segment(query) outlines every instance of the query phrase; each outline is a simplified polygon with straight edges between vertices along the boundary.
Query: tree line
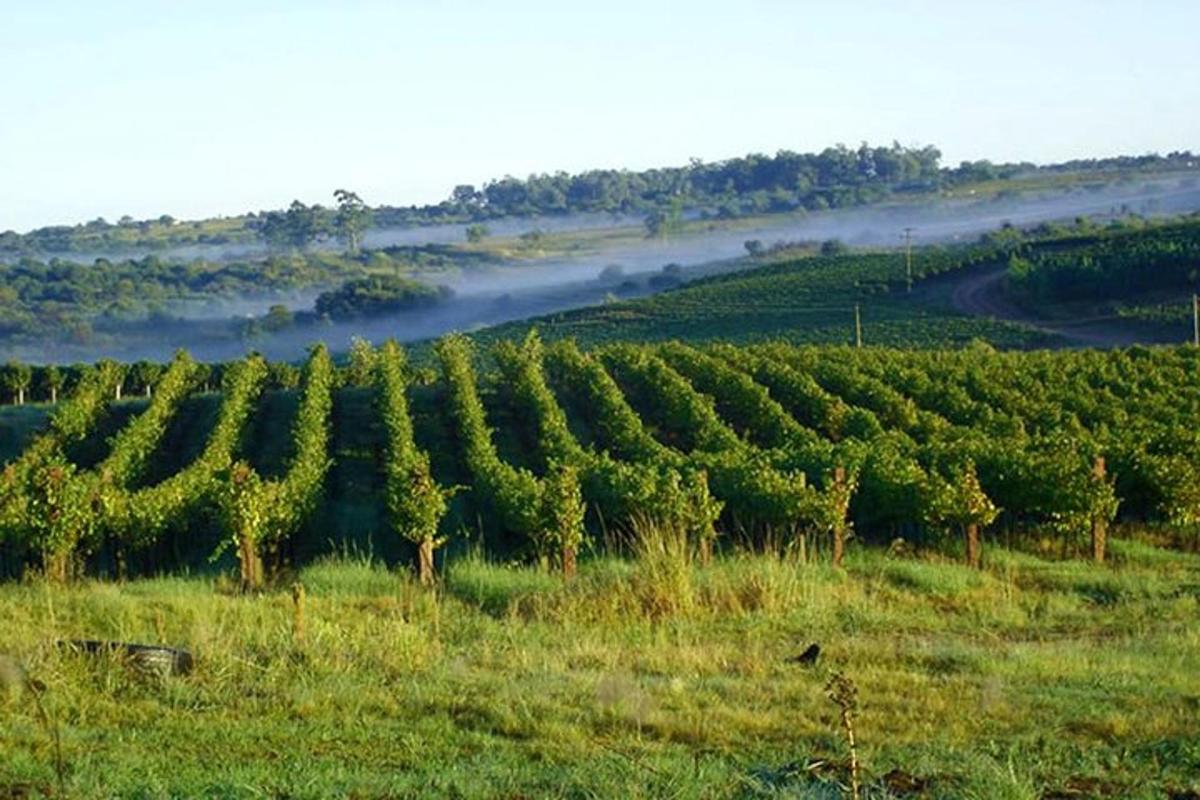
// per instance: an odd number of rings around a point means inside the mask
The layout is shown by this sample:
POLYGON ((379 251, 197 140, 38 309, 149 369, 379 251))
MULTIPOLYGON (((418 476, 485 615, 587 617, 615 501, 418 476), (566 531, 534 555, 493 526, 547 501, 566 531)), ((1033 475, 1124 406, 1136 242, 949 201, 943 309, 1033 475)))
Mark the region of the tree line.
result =
POLYGON ((332 207, 294 202, 287 209, 255 212, 227 218, 182 223, 168 215, 142 222, 125 217, 113 224, 101 218, 77 225, 50 225, 22 234, 11 230, 0 232, 0 257, 131 247, 162 247, 191 243, 226 243, 259 239, 277 246, 297 246, 323 236, 337 236, 352 253, 360 247, 363 233, 373 227, 481 221, 511 215, 557 214, 577 211, 645 214, 668 209, 675 199, 705 213, 728 215, 757 212, 836 207, 872 201, 896 191, 931 191, 951 186, 1034 174, 1148 172, 1197 169, 1197 157, 1189 151, 1066 161, 1058 164, 996 163, 987 160, 965 161, 954 167, 940 165, 941 153, 936 147, 870 146, 865 143, 855 149, 838 144, 813 154, 781 150, 774 155, 754 154, 708 163, 695 159, 683 166, 636 171, 611 169, 533 174, 524 179, 508 176, 477 185, 458 184, 445 201, 425 205, 368 207, 354 191, 337 189, 332 207))

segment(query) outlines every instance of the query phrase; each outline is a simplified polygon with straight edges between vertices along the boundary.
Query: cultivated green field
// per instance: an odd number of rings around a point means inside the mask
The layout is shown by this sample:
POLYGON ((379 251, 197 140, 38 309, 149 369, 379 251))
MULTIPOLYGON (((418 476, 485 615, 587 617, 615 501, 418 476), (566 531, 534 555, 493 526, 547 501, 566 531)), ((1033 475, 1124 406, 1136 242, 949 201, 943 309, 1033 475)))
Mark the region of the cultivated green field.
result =
MULTIPOLYGON (((1014 266, 991 245, 919 252, 911 295, 893 252, 788 259, 640 301, 548 320, 550 341, 450 335, 410 360, 398 345, 357 343, 343 360, 314 345, 302 367, 250 357, 227 365, 200 365, 183 352, 162 368, 106 362, 58 373, 8 370, 36 386, 61 386, 63 402, 0 408, 0 674, 0 797, 851 797, 890 798, 1193 798, 1200 789, 1200 616, 1200 351, 1190 346, 1067 351, 1001 351, 980 340, 1029 346, 1044 332, 948 312, 944 276, 1014 266), (80 653, 72 639, 182 645, 197 656, 191 673, 164 677, 108 653, 80 653), (864 312, 864 336, 961 349, 801 346, 771 338, 843 340, 841 314, 855 303, 864 312)), ((1150 236, 1092 243, 1104 269, 1129 269, 1126 243, 1182 264, 1173 228, 1150 236)), ((1071 264, 1056 253, 1024 248, 1045 286, 1071 264)))
POLYGON ((1072 227, 1047 224, 1026 232, 1004 227, 974 245, 916 247, 912 256, 912 285, 908 280, 905 254, 898 250, 858 251, 822 257, 805 248, 788 248, 749 261, 745 270, 703 279, 649 297, 608 303, 495 327, 478 334, 485 341, 516 337, 535 327, 548 339, 573 338, 586 343, 669 340, 750 342, 772 340, 820 344, 844 344, 856 342, 856 307, 863 343, 903 347, 960 346, 977 339, 1005 348, 1188 341, 1192 333, 1191 297, 1198 288, 1196 267, 1200 245, 1200 222, 1194 215, 1151 221, 1134 218, 1100 226, 1084 219, 1072 227), (964 291, 973 281, 993 277, 984 304, 964 291))

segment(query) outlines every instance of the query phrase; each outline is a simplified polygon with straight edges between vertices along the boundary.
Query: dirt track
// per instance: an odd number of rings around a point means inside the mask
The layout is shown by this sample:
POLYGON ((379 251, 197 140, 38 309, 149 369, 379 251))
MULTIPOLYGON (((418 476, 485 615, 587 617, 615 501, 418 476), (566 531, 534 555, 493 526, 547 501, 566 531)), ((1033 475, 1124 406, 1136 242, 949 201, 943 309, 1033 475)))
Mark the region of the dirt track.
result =
POLYGON ((981 270, 969 270, 955 281, 951 295, 951 303, 955 310, 968 314, 1020 323, 1050 335, 1060 337, 1066 346, 1103 348, 1120 347, 1157 341, 1157 337, 1149 337, 1143 332, 1132 329, 1128 322, 1118 317, 1112 316, 1063 321, 1040 318, 1017 306, 1005 297, 1003 282, 1006 270, 1004 266, 991 266, 981 270))

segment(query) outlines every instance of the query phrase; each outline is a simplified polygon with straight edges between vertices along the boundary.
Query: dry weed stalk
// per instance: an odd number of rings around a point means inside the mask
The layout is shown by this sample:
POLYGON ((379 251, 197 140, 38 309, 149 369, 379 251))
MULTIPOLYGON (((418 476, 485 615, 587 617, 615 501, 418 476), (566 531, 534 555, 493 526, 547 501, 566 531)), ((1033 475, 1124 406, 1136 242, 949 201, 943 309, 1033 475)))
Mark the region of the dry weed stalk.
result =
POLYGON ((847 741, 850 762, 851 796, 853 800, 860 800, 860 782, 859 765, 853 719, 853 712, 857 710, 858 690, 853 681, 842 673, 835 673, 826 684, 825 689, 828 698, 839 707, 842 727, 847 741))

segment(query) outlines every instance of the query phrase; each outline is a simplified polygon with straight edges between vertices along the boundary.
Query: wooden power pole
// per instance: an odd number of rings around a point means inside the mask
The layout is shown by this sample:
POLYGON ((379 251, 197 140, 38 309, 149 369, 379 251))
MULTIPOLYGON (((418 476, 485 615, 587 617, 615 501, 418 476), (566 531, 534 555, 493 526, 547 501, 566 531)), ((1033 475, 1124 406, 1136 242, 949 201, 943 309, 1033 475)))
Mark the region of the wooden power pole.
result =
POLYGON ((906 227, 904 230, 904 235, 906 259, 906 275, 907 291, 911 292, 913 284, 912 269, 912 237, 913 227, 906 227))
POLYGON ((856 347, 861 348, 862 346, 862 332, 860 308, 859 304, 855 304, 855 327, 856 347))
POLYGON ((1200 347, 1200 294, 1193 294, 1193 342, 1195 346, 1200 347))

